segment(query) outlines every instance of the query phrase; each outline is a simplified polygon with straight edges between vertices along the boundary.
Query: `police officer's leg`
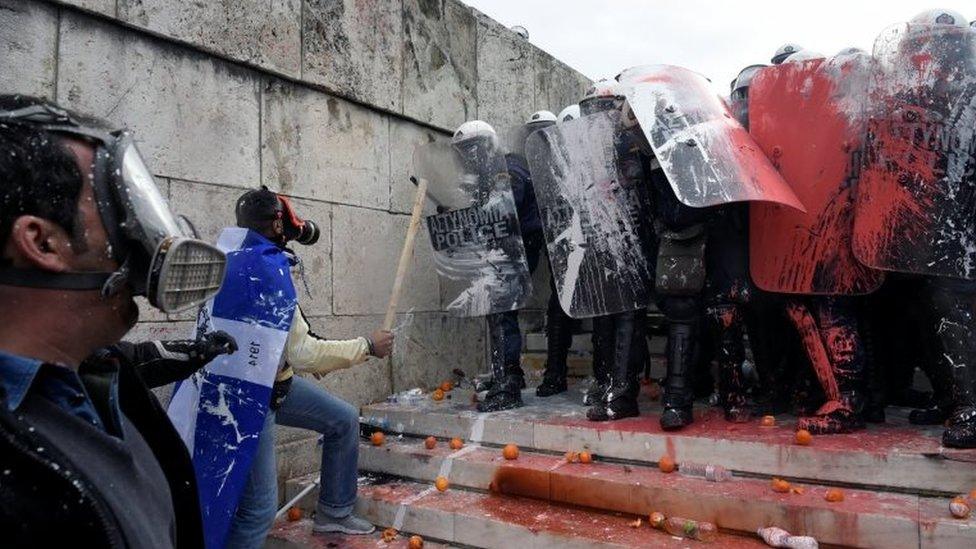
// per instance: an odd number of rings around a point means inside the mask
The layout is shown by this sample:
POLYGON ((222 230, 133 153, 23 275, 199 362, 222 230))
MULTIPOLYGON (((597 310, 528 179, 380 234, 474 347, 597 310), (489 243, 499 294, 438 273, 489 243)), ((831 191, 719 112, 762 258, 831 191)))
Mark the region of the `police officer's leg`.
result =
POLYGON ((603 400, 609 387, 609 368, 614 359, 614 334, 615 324, 612 316, 593 317, 592 349, 592 365, 594 382, 584 395, 583 404, 587 406, 592 406, 603 400))
POLYGON ((939 317, 938 332, 943 357, 947 367, 952 369, 952 408, 943 437, 943 445, 958 448, 976 448, 976 377, 976 301, 976 282, 943 278, 933 278, 929 283, 932 307, 939 317))
POLYGON ((696 337, 699 329, 700 299, 696 296, 660 296, 658 306, 668 320, 668 337, 666 354, 667 360, 667 375, 664 385, 663 403, 664 407, 660 421, 663 429, 668 430, 679 429, 693 422, 692 406, 694 398, 690 375, 695 356, 696 337))
POLYGON ((537 396, 546 397, 567 391, 567 362, 568 353, 572 340, 572 319, 563 311, 558 299, 558 292, 550 276, 550 297, 547 312, 547 361, 542 383, 536 390, 537 396))
POLYGON ((706 316, 715 345, 719 371, 719 394, 726 421, 743 422, 750 420, 750 413, 746 398, 744 376, 742 368, 745 359, 744 334, 744 320, 741 307, 737 304, 727 300, 720 300, 706 307, 706 316))
MULTIPOLYGON (((509 345, 507 350, 506 323, 510 329, 511 318, 506 319, 505 314, 493 314, 486 317, 489 335, 489 358, 493 381, 484 401, 478 404, 478 410, 482 412, 490 412, 514 408, 522 405, 520 389, 524 383, 524 378, 517 367, 506 363, 511 361, 513 354, 509 345)), ((518 356, 520 349, 516 349, 514 355, 518 356)))
POLYGON ((613 359, 609 366, 609 385, 604 397, 601 401, 593 405, 587 412, 588 419, 595 421, 615 420, 638 415, 637 397, 639 390, 638 374, 643 363, 643 355, 640 351, 642 345, 646 349, 644 329, 644 310, 612 314, 614 329, 613 359))

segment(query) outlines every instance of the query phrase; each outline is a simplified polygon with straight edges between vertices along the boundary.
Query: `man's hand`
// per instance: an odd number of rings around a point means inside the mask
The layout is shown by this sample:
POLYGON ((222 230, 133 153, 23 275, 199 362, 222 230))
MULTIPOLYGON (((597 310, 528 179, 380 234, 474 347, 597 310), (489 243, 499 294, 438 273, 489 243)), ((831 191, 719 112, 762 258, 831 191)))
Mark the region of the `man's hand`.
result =
POLYGON ((377 357, 381 358, 385 358, 391 353, 394 341, 394 335, 392 332, 384 330, 375 330, 369 337, 370 341, 372 344, 372 354, 377 357))
POLYGON ((218 356, 225 354, 231 354, 238 350, 238 346, 236 340, 225 331, 219 330, 220 331, 211 332, 204 334, 200 339, 195 342, 193 352, 198 356, 202 358, 203 362, 208 363, 218 356))

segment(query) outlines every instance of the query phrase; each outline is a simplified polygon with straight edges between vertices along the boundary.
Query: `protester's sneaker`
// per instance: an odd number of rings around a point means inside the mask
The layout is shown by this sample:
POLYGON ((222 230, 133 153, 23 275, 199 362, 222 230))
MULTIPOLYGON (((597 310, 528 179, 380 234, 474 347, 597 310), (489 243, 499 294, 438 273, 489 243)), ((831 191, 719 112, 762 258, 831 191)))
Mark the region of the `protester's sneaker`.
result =
POLYGON ((342 518, 333 518, 328 516, 321 512, 317 512, 314 519, 313 532, 318 533, 341 533, 351 535, 365 535, 374 532, 375 528, 371 523, 352 514, 342 518))

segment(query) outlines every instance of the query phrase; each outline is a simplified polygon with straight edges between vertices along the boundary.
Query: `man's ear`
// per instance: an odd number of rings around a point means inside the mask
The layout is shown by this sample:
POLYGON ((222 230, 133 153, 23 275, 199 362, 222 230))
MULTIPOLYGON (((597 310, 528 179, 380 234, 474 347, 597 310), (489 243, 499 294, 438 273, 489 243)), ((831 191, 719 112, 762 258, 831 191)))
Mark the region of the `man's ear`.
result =
POLYGON ((71 239, 64 229, 52 221, 32 215, 24 215, 17 218, 12 225, 6 248, 6 254, 15 267, 56 272, 71 271, 75 253, 72 248, 71 239))

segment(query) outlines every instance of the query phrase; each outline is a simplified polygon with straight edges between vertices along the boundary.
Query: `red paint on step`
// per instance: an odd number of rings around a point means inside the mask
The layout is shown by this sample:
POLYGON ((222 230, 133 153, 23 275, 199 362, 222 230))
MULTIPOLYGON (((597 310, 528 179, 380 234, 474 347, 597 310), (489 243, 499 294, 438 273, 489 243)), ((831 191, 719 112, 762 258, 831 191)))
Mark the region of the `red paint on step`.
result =
POLYGON ((542 470, 527 468, 520 466, 501 465, 496 470, 489 487, 490 492, 506 495, 522 496, 545 500, 550 500, 550 476, 548 468, 542 470))

